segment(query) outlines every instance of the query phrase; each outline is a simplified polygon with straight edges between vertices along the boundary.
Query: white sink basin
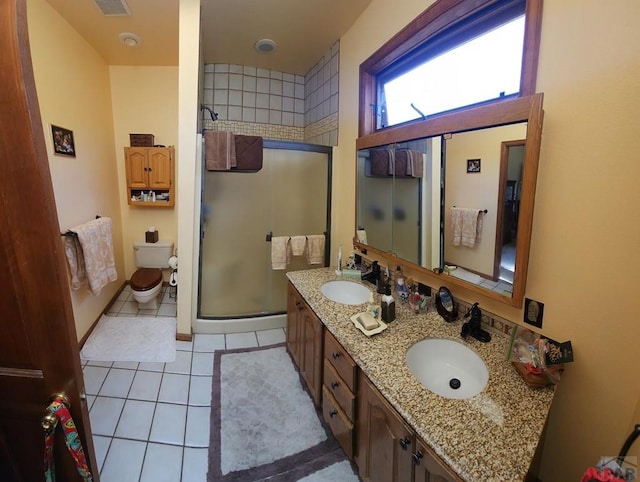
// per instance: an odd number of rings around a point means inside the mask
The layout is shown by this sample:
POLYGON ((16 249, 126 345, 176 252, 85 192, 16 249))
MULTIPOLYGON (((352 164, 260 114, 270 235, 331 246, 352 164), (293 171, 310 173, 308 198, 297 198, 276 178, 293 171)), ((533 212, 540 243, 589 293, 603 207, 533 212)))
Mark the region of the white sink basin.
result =
POLYGON ((354 282, 337 280, 338 281, 330 281, 323 284, 320 289, 323 295, 329 299, 335 302, 348 305, 357 305, 365 303, 369 300, 371 292, 365 287, 354 282))
POLYGON ((411 372, 424 387, 437 394, 450 399, 465 399, 470 398, 481 392, 487 384, 488 378, 488 370, 484 362, 474 351, 462 344, 453 340, 432 338, 423 340, 411 346, 407 352, 407 363, 411 372))

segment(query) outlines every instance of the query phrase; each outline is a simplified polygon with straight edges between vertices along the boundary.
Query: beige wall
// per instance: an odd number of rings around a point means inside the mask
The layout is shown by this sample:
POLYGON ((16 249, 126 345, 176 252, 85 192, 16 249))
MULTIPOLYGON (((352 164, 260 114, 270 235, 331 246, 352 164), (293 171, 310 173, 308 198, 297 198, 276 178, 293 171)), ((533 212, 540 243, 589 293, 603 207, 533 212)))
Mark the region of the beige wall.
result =
MULTIPOLYGON (((153 143, 168 146, 176 146, 178 138, 178 67, 150 67, 110 66, 110 87, 113 109, 113 122, 115 134, 115 148, 118 176, 118 195, 121 201, 125 277, 129 280, 135 269, 133 242, 144 241, 147 228, 153 225, 158 230, 160 240, 173 242, 177 249, 177 208, 154 208, 129 206, 126 197, 126 178, 124 154, 124 147, 129 145, 129 133, 146 133, 155 135, 153 143)), ((176 156, 176 171, 178 171, 179 157, 176 156)), ((169 270, 165 270, 165 280, 168 280, 169 270)))
POLYGON ((118 280, 106 286, 97 297, 85 287, 71 293, 77 335, 80 339, 98 318, 125 279, 117 170, 114 161, 114 138, 108 67, 100 56, 44 0, 28 0, 27 5, 29 35, 37 92, 42 118, 61 233, 71 227, 88 221, 99 215, 113 218, 113 236, 118 280), (73 130, 76 150, 76 158, 54 155, 51 140, 50 123, 73 130))
MULTIPOLYGON (((616 454, 627 435, 630 419, 636 414, 640 381, 636 372, 640 362, 640 333, 635 298, 640 284, 637 270, 640 266, 640 224, 638 220, 640 164, 637 160, 637 138, 640 131, 640 53, 640 4, 635 0, 621 0, 607 4, 606 10, 598 0, 545 1, 537 89, 545 93, 544 106, 545 112, 528 281, 526 295, 545 303, 544 333, 557 340, 572 340, 576 359, 566 370, 553 403, 541 474, 545 482, 579 480, 583 470, 604 455, 616 454)), ((371 53, 431 3, 420 0, 387 1, 375 0, 341 40, 339 135, 333 184, 333 253, 338 243, 349 246, 354 233, 355 195, 355 141, 357 133, 358 67, 371 53)), ((484 308, 519 323, 523 310, 511 308, 457 288, 453 294, 468 301, 479 301, 484 308)))

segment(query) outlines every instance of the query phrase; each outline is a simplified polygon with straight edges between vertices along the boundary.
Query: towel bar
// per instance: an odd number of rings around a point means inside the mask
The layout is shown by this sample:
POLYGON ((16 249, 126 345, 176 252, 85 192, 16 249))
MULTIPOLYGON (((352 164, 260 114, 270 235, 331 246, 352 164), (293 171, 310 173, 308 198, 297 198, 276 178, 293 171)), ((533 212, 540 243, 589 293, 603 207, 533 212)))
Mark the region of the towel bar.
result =
MULTIPOLYGON (((61 236, 66 237, 77 237, 77 233, 76 233, 69 230, 67 232, 63 233, 61 233, 61 236)), ((95 219, 99 219, 101 216, 96 214, 95 219)))

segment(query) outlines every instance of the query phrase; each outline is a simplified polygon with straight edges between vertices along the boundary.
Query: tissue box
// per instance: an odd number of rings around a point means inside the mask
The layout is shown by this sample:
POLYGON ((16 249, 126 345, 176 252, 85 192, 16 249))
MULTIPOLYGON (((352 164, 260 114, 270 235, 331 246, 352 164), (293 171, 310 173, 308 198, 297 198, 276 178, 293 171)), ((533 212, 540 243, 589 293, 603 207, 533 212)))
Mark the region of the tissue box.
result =
POLYGON ((146 231, 145 236, 145 241, 148 243, 154 243, 158 242, 159 237, 158 232, 159 231, 146 231))

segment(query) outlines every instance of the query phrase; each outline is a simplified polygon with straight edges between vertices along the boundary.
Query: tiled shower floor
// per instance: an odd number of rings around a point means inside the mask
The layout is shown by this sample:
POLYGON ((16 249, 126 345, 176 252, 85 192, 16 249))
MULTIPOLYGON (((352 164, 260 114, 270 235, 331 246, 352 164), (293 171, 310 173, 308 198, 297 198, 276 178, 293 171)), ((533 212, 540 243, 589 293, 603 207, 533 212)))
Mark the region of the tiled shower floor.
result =
MULTIPOLYGON (((215 350, 271 345, 285 341, 285 331, 281 329, 232 334, 195 334, 192 342, 177 341, 176 361, 169 363, 147 363, 82 361, 94 443, 102 482, 162 482, 206 482, 213 360, 215 350)), ((164 294, 163 301, 156 313, 134 311, 129 299, 130 292, 123 292, 121 298, 108 313, 112 316, 175 316, 175 301, 164 294)))

